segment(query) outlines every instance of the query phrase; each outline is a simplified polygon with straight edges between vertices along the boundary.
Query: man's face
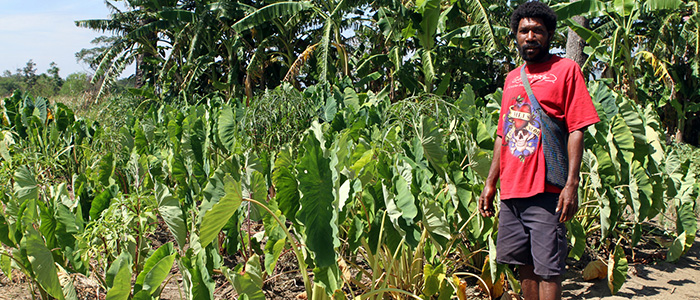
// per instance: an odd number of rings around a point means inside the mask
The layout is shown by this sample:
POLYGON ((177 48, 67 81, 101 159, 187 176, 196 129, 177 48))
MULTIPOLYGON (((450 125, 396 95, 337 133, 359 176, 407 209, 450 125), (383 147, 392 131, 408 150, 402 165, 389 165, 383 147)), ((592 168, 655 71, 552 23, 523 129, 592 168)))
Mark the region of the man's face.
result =
POLYGON ((516 41, 521 57, 527 62, 542 62, 548 58, 550 42, 553 32, 549 32, 543 22, 540 18, 521 18, 516 35, 516 41))

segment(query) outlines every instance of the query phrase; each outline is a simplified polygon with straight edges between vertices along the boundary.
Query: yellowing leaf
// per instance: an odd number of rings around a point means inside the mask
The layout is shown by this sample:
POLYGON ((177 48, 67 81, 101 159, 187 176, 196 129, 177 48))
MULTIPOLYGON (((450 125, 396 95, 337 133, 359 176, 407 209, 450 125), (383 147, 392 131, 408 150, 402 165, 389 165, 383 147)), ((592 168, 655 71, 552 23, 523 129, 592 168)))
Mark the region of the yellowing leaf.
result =
POLYGON ((589 262, 587 266, 583 269, 583 279, 587 281, 605 278, 607 275, 607 265, 602 261, 598 259, 594 261, 589 262))

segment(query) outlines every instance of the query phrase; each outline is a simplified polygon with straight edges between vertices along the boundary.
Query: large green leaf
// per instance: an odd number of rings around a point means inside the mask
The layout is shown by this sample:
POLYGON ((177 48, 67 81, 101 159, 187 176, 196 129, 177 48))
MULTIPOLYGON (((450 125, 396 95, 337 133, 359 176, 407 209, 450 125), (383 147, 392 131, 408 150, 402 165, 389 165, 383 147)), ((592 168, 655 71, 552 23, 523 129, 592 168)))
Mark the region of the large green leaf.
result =
POLYGON ((40 234, 33 227, 29 227, 22 239, 21 244, 23 250, 25 248, 35 279, 44 290, 53 297, 59 299, 64 299, 63 292, 57 273, 57 269, 50 250, 45 245, 40 234))
POLYGON ((646 0, 644 4, 645 8, 649 11, 668 10, 674 10, 680 8, 683 3, 683 1, 679 0, 646 0))
POLYGON ((632 197, 632 206, 637 222, 641 222, 646 218, 652 203, 653 188, 649 179, 649 177, 639 161, 636 160, 631 163, 629 171, 630 171, 630 193, 632 197))
POLYGON ((683 254, 687 248, 685 244, 687 237, 685 230, 677 236, 672 243, 669 249, 667 254, 666 261, 673 262, 678 261, 683 254))
POLYGON ((422 117, 417 127, 417 135, 420 141, 425 158, 429 161, 432 166, 438 171, 438 175, 442 178, 445 174, 445 169, 447 162, 445 151, 442 147, 442 135, 434 119, 426 117, 422 117))
POLYGON ((226 174, 223 180, 225 195, 219 199, 217 203, 213 205, 211 209, 204 214, 201 225, 199 230, 200 242, 203 248, 213 241, 220 231, 228 221, 235 213, 242 202, 242 198, 241 185, 228 174, 226 174))
POLYGON ((273 21, 281 17, 290 17, 301 11, 313 7, 310 1, 305 1, 295 2, 293 1, 287 1, 283 2, 277 2, 263 7, 248 15, 231 26, 232 29, 240 33, 246 30, 254 28, 273 21))
POLYGON ((396 192, 395 198, 394 198, 396 206, 401 213, 401 217, 405 220, 407 225, 411 225, 414 223, 414 219, 418 214, 418 208, 415 202, 416 200, 414 196, 411 191, 410 183, 402 176, 395 176, 394 181, 394 185, 396 192))
POLYGON ((573 219, 569 222, 565 223, 568 230, 567 231, 569 236, 569 241, 572 246, 568 256, 576 260, 580 260, 585 251, 586 247, 586 235, 583 227, 578 219, 573 219))
POLYGON ((245 295, 252 300, 265 300, 265 295, 262 291, 263 280, 261 267, 259 262, 260 258, 256 255, 252 255, 248 260, 245 265, 241 264, 238 265, 232 273, 228 268, 222 268, 226 277, 232 284, 236 292, 240 295, 245 295))
POLYGON ((237 137, 238 137, 236 116, 234 110, 228 106, 224 106, 221 110, 217 123, 218 127, 218 134, 222 144, 229 152, 233 152, 237 137))
POLYGON ((96 196, 93 200, 90 207, 89 213, 92 220, 96 220, 100 218, 101 213, 108 208, 113 198, 112 192, 111 192, 110 188, 106 188, 106 189, 96 196))
POLYGON ((300 205, 300 198, 297 180, 291 171, 294 167, 290 151, 288 150, 283 150, 279 152, 275 161, 274 170, 272 176, 272 181, 275 187, 277 201, 280 209, 289 221, 296 222, 296 215, 300 205))
POLYGON ((183 275, 183 281, 185 285, 185 289, 188 294, 188 299, 206 300, 210 299, 214 299, 213 293, 215 287, 215 283, 212 279, 206 265, 206 255, 205 251, 199 251, 196 255, 191 247, 181 258, 179 261, 180 265, 180 269, 183 275))
POLYGON ((302 149, 299 162, 296 167, 298 175, 299 187, 301 194, 301 208, 295 217, 304 225, 304 232, 307 238, 306 245, 314 254, 316 266, 320 268, 336 265, 336 254, 335 247, 339 246, 337 220, 334 204, 332 176, 329 164, 330 160, 324 156, 319 142, 314 135, 308 134, 302 143, 302 149))
POLYGON ((146 261, 141 272, 136 279, 134 291, 140 290, 144 290, 151 294, 153 294, 167 276, 172 268, 176 255, 172 243, 167 243, 158 248, 146 261))
POLYGON ((559 20, 565 20, 580 15, 588 18, 601 16, 605 9, 605 3, 598 0, 578 0, 578 1, 559 3, 551 7, 556 13, 559 20))
MULTIPOLYGON (((494 27, 497 27, 497 22, 491 20, 492 13, 489 10, 487 1, 481 0, 467 0, 463 2, 466 4, 465 11, 471 17, 473 24, 475 24, 480 31, 479 37, 481 37, 487 47, 487 50, 496 50, 501 48, 500 42, 504 36, 499 35, 499 31, 494 30, 494 27)), ((501 34, 505 33, 507 35, 509 30, 503 31, 502 29, 501 34)))
POLYGON ((97 170, 98 178, 96 180, 106 187, 110 185, 110 179, 112 175, 114 168, 114 157, 111 152, 101 158, 97 170))
POLYGON ((111 300, 124 300, 128 299, 131 292, 131 273, 132 265, 130 259, 128 259, 128 256, 120 255, 117 260, 113 263, 113 267, 110 267, 111 270, 114 266, 116 266, 114 274, 112 278, 112 284, 107 292, 106 299, 111 300))
POLYGON ((24 166, 18 167, 14 174, 14 190, 17 197, 20 201, 31 199, 38 199, 38 185, 36 181, 35 177, 32 171, 26 165, 24 166))
POLYGON ((176 241, 181 248, 185 246, 188 231, 183 212, 179 200, 172 195, 169 188, 165 185, 159 182, 156 182, 155 187, 155 195, 158 205, 158 211, 173 235, 176 241))

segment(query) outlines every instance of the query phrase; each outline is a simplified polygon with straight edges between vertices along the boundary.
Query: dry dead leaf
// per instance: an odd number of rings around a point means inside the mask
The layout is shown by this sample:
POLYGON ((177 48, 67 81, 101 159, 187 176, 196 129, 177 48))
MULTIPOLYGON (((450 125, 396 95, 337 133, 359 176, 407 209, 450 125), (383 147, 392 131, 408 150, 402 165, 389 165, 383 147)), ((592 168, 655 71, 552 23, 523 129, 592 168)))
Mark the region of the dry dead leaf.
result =
POLYGON ((599 260, 592 261, 584 268, 583 273, 583 279, 586 281, 605 278, 607 275, 607 265, 602 260, 598 259, 599 260))

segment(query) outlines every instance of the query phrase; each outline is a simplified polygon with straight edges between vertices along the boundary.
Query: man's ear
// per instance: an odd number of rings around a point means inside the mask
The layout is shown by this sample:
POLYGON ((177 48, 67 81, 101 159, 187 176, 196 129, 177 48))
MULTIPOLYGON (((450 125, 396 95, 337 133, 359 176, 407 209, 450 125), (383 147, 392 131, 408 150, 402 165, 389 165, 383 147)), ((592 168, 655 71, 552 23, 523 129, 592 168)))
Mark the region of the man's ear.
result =
POLYGON ((553 39, 555 32, 553 29, 552 31, 548 31, 549 34, 548 43, 552 43, 551 42, 553 39))

